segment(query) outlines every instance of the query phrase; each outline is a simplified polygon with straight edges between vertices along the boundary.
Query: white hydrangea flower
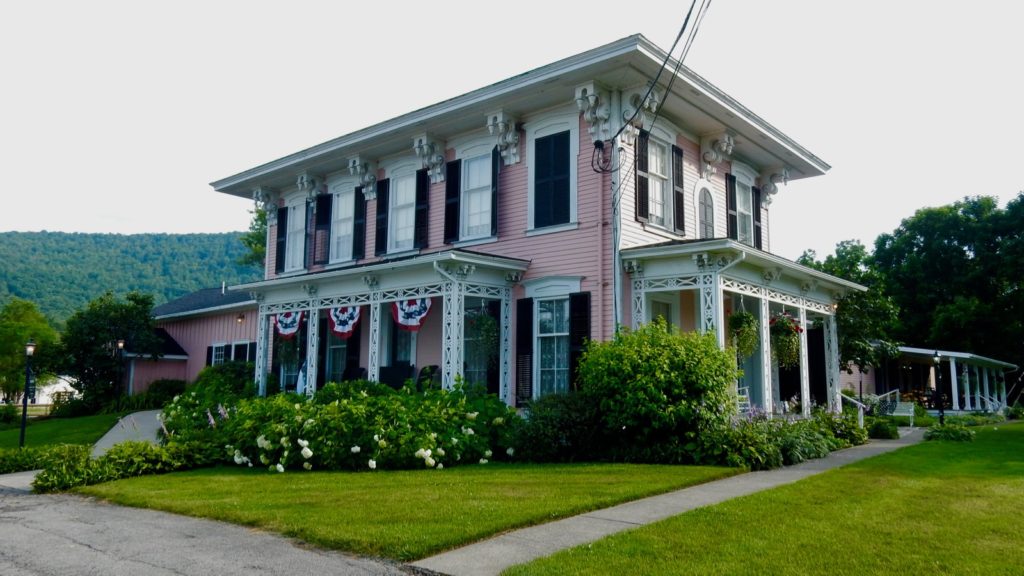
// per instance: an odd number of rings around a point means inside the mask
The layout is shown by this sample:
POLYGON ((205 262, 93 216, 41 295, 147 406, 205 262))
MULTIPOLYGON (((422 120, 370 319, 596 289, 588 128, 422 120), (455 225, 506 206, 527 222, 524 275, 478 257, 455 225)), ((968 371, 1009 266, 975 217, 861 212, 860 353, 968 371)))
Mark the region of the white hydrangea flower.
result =
POLYGON ((278 463, 275 467, 275 469, 278 471, 276 472, 283 473, 284 471, 284 466, 280 463, 278 463))
POLYGON ((380 448, 386 448, 387 446, 387 442, 384 440, 382 439, 378 441, 378 444, 380 448))
POLYGON ((484 453, 485 458, 491 458, 492 456, 492 451, 488 449, 484 453))
POLYGON ((288 447, 289 443, 290 442, 288 437, 284 436, 280 439, 280 443, 282 447, 288 447))
POLYGON ((477 412, 466 413, 467 418, 472 421, 476 419, 479 413, 477 412))
POLYGON ((436 467, 436 469, 440 470, 444 468, 444 467, 443 463, 438 463, 436 467))
POLYGON ((301 453, 304 459, 308 459, 312 457, 313 453, 308 447, 303 447, 301 453))
POLYGON ((297 439, 297 443, 300 447, 305 448, 308 446, 309 442, 305 440, 300 438, 301 439, 297 439))
POLYGON ((481 458, 479 462, 481 465, 489 463, 487 462, 489 461, 485 458, 481 458))
POLYGON ((438 456, 442 456, 442 457, 446 455, 446 453, 443 448, 439 447, 438 447, 436 452, 438 456))
POLYGON ((312 469, 312 467, 311 463, 307 462, 304 462, 303 464, 303 468, 308 471, 312 469))
POLYGON ((352 446, 351 449, 350 449, 353 454, 356 454, 361 452, 361 450, 360 446, 356 445, 357 446, 352 446))
POLYGON ((509 447, 506 451, 506 452, 509 457, 513 457, 514 455, 514 449, 513 447, 509 447))
POLYGON ((429 456, 425 458, 425 463, 427 467, 434 467, 435 465, 435 460, 429 456))
POLYGON ((376 461, 372 459, 371 458, 368 462, 368 467, 371 469, 376 469, 377 465, 376 461))
POLYGON ((496 426, 501 425, 504 423, 504 419, 501 417, 496 417, 492 422, 492 424, 496 426))

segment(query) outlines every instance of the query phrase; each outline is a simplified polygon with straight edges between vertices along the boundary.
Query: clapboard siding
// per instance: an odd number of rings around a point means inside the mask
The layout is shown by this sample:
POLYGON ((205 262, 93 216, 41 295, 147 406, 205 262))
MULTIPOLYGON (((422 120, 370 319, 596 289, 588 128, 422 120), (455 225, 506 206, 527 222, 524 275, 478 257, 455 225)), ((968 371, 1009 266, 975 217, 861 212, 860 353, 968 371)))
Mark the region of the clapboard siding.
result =
POLYGON ((192 382, 206 363, 206 350, 208 346, 221 343, 252 342, 256 341, 257 313, 254 305, 253 308, 205 316, 158 322, 158 326, 164 328, 168 333, 189 355, 185 372, 185 380, 192 382), (239 314, 243 314, 243 321, 238 323, 237 318, 239 314))

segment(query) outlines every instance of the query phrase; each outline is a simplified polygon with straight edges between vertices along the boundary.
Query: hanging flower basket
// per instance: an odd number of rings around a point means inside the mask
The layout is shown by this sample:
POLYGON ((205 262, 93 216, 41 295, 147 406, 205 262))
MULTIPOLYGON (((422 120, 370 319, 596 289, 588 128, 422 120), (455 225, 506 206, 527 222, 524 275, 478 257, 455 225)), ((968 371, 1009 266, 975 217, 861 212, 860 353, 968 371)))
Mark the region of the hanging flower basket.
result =
POLYGON ((759 323, 756 317, 751 313, 744 311, 734 312, 729 318, 728 323, 731 342, 735 348, 738 356, 743 359, 749 358, 756 350, 758 346, 760 338, 759 329, 759 323))
POLYGON ((788 368, 798 366, 800 358, 800 335, 803 331, 797 320, 785 311, 772 316, 769 326, 772 354, 780 368, 788 368))

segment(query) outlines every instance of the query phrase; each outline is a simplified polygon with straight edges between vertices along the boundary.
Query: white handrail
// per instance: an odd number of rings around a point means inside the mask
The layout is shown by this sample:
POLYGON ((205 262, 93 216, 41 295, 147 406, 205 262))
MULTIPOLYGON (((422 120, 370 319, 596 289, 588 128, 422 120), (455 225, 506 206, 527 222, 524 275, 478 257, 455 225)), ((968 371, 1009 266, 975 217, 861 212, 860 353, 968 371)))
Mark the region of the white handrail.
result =
POLYGON ((897 394, 901 391, 897 388, 897 389, 892 390, 882 395, 878 396, 878 400, 879 402, 883 401, 884 398, 893 394, 897 394))
POLYGON ((841 398, 854 404, 858 407, 858 427, 862 429, 864 428, 864 413, 866 406, 865 404, 858 401, 843 394, 840 395, 841 398))

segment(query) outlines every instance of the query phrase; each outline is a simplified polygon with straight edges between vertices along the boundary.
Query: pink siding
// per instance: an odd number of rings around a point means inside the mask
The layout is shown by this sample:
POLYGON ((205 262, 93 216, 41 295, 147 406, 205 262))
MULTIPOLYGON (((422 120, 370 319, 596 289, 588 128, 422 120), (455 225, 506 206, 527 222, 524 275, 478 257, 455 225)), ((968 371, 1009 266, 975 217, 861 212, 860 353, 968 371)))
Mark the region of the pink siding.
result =
POLYGON ((865 373, 861 373, 855 365, 848 366, 852 370, 852 374, 847 372, 845 369, 840 371, 840 389, 847 389, 859 394, 860 390, 861 378, 863 381, 863 392, 865 395, 872 394, 876 394, 875 370, 870 370, 865 373))
POLYGON ((415 366, 417 370, 423 366, 434 365, 440 366, 442 362, 441 357, 441 344, 443 340, 442 330, 443 326, 443 298, 433 298, 431 304, 431 310, 417 335, 416 344, 416 359, 415 366))
POLYGON ((130 371, 130 387, 133 395, 142 393, 148 390, 150 384, 155 380, 166 379, 187 380, 186 375, 187 362, 183 360, 165 359, 152 360, 136 358, 132 360, 130 371))
POLYGON ((237 342, 252 342, 256 340, 257 324, 257 313, 255 307, 243 310, 236 309, 229 312, 204 316, 170 320, 159 322, 158 326, 164 328, 189 355, 184 378, 191 383, 206 364, 206 347, 216 344, 231 344, 237 342), (240 313, 244 314, 244 321, 239 323, 236 318, 240 313))

